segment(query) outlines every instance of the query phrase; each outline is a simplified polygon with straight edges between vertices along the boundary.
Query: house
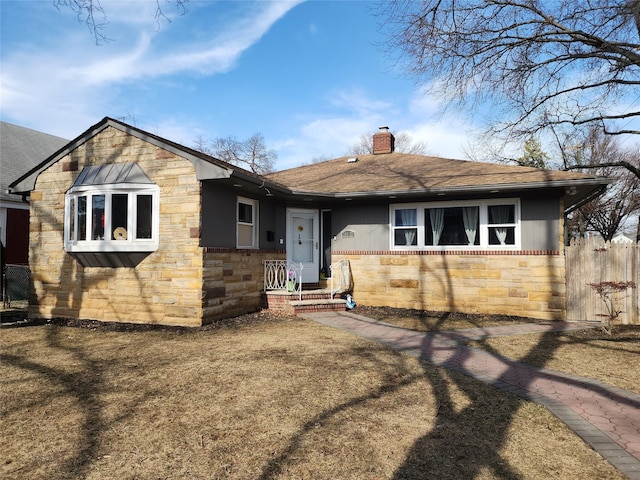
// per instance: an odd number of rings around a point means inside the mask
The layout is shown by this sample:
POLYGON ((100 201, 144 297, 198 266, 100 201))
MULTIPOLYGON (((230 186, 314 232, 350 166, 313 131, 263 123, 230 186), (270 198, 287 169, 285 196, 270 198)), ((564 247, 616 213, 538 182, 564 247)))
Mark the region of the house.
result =
POLYGON ((375 134, 373 155, 346 157, 261 176, 110 118, 106 117, 11 185, 11 192, 31 196, 30 262, 33 287, 30 315, 40 317, 63 317, 194 326, 258 309, 262 305, 269 261, 296 266, 297 283, 315 287, 332 272, 332 265, 348 263, 353 283, 351 291, 360 304, 559 319, 565 316, 563 215, 602 192, 610 180, 584 174, 394 153, 394 136, 386 128, 375 134))
POLYGON ((0 122, 0 241, 4 248, 3 264, 27 265, 28 261, 29 213, 29 203, 26 197, 11 195, 7 192, 10 183, 36 166, 44 159, 68 143, 69 140, 6 122, 0 122))
POLYGON ((616 243, 634 243, 634 240, 627 235, 623 234, 624 233, 619 233, 612 238, 611 242, 616 243))

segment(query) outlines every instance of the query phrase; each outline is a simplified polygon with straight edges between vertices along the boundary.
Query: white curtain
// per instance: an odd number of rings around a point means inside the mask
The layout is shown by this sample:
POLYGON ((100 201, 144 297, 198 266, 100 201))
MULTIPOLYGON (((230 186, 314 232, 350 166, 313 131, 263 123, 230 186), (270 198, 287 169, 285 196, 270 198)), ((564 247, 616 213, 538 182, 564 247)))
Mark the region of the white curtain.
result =
POLYGON ((400 214, 401 226, 417 226, 417 210, 413 209, 403 209, 398 211, 400 214))
POLYGON ((413 245, 414 243, 416 232, 412 230, 410 230, 404 232, 405 240, 405 245, 413 245))
MULTIPOLYGON (((402 209, 398 211, 400 215, 401 226, 417 226, 417 209, 402 209)), ((413 229, 404 231, 405 245, 413 245, 417 233, 413 229)))
MULTIPOLYGON (((511 207, 508 205, 504 205, 500 206, 491 206, 489 210, 491 215, 491 223, 498 224, 503 224, 508 223, 509 219, 509 215, 511 207)), ((507 227, 496 227, 495 229, 497 237, 501 245, 505 245, 508 230, 507 227)))
POLYGON ((468 240, 468 245, 474 245, 477 230, 478 218, 478 214, 479 210, 478 207, 463 207, 462 209, 464 226, 466 235, 468 240))
POLYGON ((444 208, 434 208, 430 209, 429 208, 431 226, 433 235, 433 246, 438 245, 443 230, 444 224, 444 208))

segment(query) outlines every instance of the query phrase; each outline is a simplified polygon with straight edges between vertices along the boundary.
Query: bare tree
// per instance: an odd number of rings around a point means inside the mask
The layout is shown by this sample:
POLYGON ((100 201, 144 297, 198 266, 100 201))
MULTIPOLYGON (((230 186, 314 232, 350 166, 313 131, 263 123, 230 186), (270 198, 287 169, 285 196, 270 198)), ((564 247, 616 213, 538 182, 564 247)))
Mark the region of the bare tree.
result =
MULTIPOLYGON (((414 141, 408 133, 404 132, 399 132, 395 137, 394 145, 395 151, 409 154, 424 155, 428 153, 428 149, 427 142, 421 141, 414 141)), ((364 133, 359 137, 358 141, 348 148, 347 155, 360 155, 373 154, 373 137, 374 133, 364 133)))
POLYGON ((209 143, 200 136, 194 141, 194 149, 215 157, 228 163, 242 167, 258 174, 264 174, 272 171, 278 154, 274 150, 266 148, 263 135, 260 133, 256 133, 244 140, 239 140, 235 136, 219 137, 209 143))
POLYGON ((640 0, 427 0, 416 2, 409 0, 391 0, 379 4, 378 13, 389 33, 388 50, 392 52, 399 48, 407 70, 448 105, 479 107, 490 102, 494 119, 489 131, 527 138, 550 126, 598 124, 607 134, 640 134, 639 130, 619 126, 620 120, 640 119, 637 94, 640 83, 640 0))
POLYGON ((576 146, 566 146, 563 150, 565 167, 573 169, 586 169, 593 170, 599 175, 614 178, 614 182, 603 195, 580 207, 570 219, 568 227, 571 233, 576 236, 584 234, 584 230, 597 232, 606 240, 610 240, 619 232, 631 218, 636 217, 640 214, 640 178, 634 174, 632 170, 619 168, 619 163, 626 163, 635 168, 640 170, 640 148, 636 147, 624 149, 620 145, 616 137, 606 136, 598 127, 593 127, 586 134, 582 141, 576 146))
MULTIPOLYGON (((101 4, 100 0, 53 0, 53 5, 59 10, 66 8, 71 9, 77 16, 79 22, 85 23, 91 33, 94 37, 96 45, 98 45, 112 41, 104 32, 108 24, 107 13, 101 4)), ((159 28, 160 20, 171 21, 169 17, 164 12, 162 3, 174 3, 180 14, 183 15, 187 13, 186 4, 190 0, 156 0, 156 8, 154 16, 159 28)))
POLYGON ((202 135, 198 135, 193 143, 193 148, 198 151, 213 156, 214 154, 211 147, 211 142, 205 139, 202 135))

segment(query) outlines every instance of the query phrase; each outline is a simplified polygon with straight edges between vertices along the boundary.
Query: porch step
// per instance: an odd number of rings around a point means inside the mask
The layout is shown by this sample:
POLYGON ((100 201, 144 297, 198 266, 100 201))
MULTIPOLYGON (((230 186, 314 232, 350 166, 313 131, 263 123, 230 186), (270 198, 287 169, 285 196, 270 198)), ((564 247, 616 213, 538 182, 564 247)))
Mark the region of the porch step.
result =
POLYGON ((318 299, 314 300, 309 300, 291 301, 290 304, 293 308, 295 314, 308 313, 322 311, 342 311, 346 310, 346 300, 342 299, 331 299, 321 300, 318 299))
POLYGON ((267 291, 262 293, 262 307, 273 311, 291 314, 295 314, 322 311, 344 311, 346 308, 346 300, 337 298, 332 298, 330 291, 325 289, 313 290, 303 291, 301 295, 297 292, 289 292, 282 290, 267 291))

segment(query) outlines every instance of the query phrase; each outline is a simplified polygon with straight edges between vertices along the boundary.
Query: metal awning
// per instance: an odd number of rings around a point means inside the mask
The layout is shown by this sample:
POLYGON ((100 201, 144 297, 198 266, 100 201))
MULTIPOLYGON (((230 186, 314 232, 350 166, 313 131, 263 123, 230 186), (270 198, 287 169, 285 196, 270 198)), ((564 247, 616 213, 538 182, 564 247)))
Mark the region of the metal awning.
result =
POLYGON ((144 184, 154 184, 136 163, 117 163, 115 164, 109 164, 84 167, 80 174, 73 185, 74 187, 83 186, 129 183, 144 184))

